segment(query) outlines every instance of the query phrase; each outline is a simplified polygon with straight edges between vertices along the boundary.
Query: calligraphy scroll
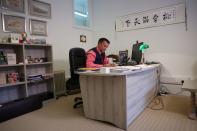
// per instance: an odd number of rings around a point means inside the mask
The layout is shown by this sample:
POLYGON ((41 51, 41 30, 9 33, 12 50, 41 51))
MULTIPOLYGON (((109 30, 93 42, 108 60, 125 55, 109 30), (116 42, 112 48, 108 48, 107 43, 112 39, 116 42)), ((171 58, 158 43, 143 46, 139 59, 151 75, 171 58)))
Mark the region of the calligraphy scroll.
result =
POLYGON ((116 18, 116 31, 120 31, 135 30, 139 29, 152 27, 166 25, 180 23, 185 23, 185 3, 182 3, 178 4, 161 8, 155 9, 150 10, 138 13, 135 13, 123 16, 116 18))

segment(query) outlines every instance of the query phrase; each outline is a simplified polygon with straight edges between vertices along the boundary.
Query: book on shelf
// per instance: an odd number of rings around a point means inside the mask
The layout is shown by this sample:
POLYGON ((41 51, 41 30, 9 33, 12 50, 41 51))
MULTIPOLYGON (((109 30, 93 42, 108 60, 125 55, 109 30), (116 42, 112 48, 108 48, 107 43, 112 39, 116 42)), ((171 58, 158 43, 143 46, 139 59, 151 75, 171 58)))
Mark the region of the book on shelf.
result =
POLYGON ((6 84, 6 74, 7 73, 3 72, 1 73, 0 74, 0 86, 2 84, 6 84))
POLYGON ((12 73, 7 73, 7 77, 8 83, 14 83, 19 82, 20 77, 19 79, 19 73, 17 72, 10 72, 12 73))
POLYGON ((16 64, 16 54, 14 53, 7 53, 7 64, 9 65, 13 64, 16 64))

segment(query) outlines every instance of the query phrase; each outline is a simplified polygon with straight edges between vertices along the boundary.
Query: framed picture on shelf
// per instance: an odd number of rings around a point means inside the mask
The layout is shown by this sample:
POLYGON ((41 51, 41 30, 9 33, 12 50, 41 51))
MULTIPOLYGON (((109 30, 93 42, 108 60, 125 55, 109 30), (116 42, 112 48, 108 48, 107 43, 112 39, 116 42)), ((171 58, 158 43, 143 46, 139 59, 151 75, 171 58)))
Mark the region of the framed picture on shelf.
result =
POLYGON ((30 20, 30 34, 32 35, 36 35, 47 36, 47 23, 48 22, 39 20, 31 19, 30 20))
POLYGON ((33 16, 45 17, 46 18, 51 18, 51 4, 42 2, 41 1, 33 0, 29 0, 29 14, 33 16))
POLYGON ((2 14, 2 15, 3 31, 6 32, 10 32, 19 33, 26 32, 26 26, 25 17, 17 16, 10 15, 4 14, 2 14))
POLYGON ((14 53, 7 53, 7 64, 9 65, 13 64, 16 64, 16 54, 14 53))
POLYGON ((2 3, 1 4, 3 9, 5 9, 17 12, 24 13, 25 13, 25 5, 24 0, 2 0, 2 3))
POLYGON ((124 50, 126 51, 119 51, 119 62, 122 63, 126 62, 126 61, 128 57, 128 50, 124 50))

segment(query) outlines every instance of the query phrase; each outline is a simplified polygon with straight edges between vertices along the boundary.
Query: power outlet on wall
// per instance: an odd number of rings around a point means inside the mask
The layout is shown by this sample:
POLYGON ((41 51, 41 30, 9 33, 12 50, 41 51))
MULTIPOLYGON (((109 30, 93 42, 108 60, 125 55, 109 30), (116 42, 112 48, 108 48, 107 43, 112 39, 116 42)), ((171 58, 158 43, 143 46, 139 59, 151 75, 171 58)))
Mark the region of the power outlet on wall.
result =
POLYGON ((160 93, 164 95, 169 94, 181 94, 179 93, 183 94, 182 93, 181 87, 183 86, 185 80, 186 80, 188 79, 169 77, 163 77, 162 79, 161 77, 160 88, 160 93))

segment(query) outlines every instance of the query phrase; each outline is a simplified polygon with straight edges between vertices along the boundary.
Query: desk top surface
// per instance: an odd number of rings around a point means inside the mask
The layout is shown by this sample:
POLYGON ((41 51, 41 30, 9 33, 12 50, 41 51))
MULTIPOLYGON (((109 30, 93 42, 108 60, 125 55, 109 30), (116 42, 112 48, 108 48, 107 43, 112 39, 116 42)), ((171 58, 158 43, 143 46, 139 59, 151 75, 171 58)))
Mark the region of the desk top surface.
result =
POLYGON ((87 70, 89 71, 77 72, 79 71, 75 72, 81 75, 88 75, 103 76, 118 76, 132 74, 145 71, 147 70, 154 69, 160 66, 159 64, 155 64, 151 65, 144 65, 128 66, 124 66, 108 67, 99 68, 101 69, 97 71, 93 71, 87 70))
POLYGON ((195 80, 186 80, 183 85, 182 88, 184 90, 192 91, 197 92, 197 79, 195 80))

